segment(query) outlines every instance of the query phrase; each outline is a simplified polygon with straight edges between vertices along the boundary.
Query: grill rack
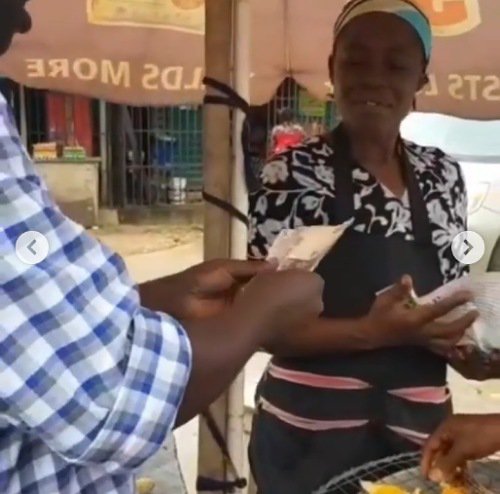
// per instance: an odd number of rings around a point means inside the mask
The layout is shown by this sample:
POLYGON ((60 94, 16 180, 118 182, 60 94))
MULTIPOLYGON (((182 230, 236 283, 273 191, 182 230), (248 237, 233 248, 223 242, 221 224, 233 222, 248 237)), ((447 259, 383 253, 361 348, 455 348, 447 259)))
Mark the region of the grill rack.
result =
MULTIPOLYGON (((348 471, 341 475, 334 478, 313 494, 363 494, 360 484, 361 481, 380 482, 398 486, 411 492, 420 487, 422 494, 441 494, 441 488, 434 483, 428 481, 421 476, 420 467, 421 455, 417 453, 409 453, 372 462, 348 471)), ((500 494, 500 455, 483 461, 473 463, 470 467, 470 480, 467 486, 470 494, 500 494)))

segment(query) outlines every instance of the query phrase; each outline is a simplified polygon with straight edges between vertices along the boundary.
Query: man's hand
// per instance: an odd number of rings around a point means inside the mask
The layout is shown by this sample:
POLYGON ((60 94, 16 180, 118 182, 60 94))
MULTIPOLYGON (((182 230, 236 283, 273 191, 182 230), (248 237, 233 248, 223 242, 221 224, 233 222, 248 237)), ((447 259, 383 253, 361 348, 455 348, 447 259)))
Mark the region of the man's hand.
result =
POLYGON ((175 312, 177 317, 181 319, 214 317, 230 306, 238 289, 258 274, 268 271, 274 271, 275 267, 267 262, 231 260, 215 260, 205 262, 194 266, 172 277, 170 281, 175 289, 174 299, 176 303, 175 312))
POLYGON ((451 483, 461 477, 465 472, 467 462, 486 458, 500 451, 500 415, 457 415, 451 417, 445 422, 440 427, 431 437, 424 448, 422 463, 422 469, 425 476, 438 483, 445 482, 451 483))
POLYGON ((448 358, 451 366, 466 379, 478 381, 485 381, 491 379, 496 379, 500 378, 500 352, 497 351, 487 355, 483 354, 476 346, 464 346, 455 349, 449 354, 448 358))
POLYGON ((230 260, 213 260, 196 265, 180 273, 144 284, 140 286, 141 300, 144 305, 151 309, 166 312, 180 320, 207 318, 216 316, 229 307, 238 289, 256 275, 263 272, 274 270, 274 266, 265 262, 230 260))
POLYGON ((271 346, 289 333, 295 331, 305 331, 309 323, 319 317, 323 309, 322 295, 324 283, 320 276, 311 272, 300 270, 285 270, 277 272, 262 273, 258 275, 244 287, 235 299, 233 306, 231 310, 240 320, 246 321, 247 325, 251 325, 257 333, 261 333, 261 345, 267 348, 271 346))
POLYGON ((193 351, 193 370, 176 425, 181 425, 205 408, 227 387, 252 355, 260 348, 270 345, 288 331, 300 328, 307 332, 310 322, 319 316, 323 309, 322 299, 323 281, 318 275, 305 271, 291 271, 267 272, 265 267, 264 271, 254 276, 236 295, 232 304, 218 315, 211 318, 193 319, 185 321, 185 329, 189 335, 193 351))

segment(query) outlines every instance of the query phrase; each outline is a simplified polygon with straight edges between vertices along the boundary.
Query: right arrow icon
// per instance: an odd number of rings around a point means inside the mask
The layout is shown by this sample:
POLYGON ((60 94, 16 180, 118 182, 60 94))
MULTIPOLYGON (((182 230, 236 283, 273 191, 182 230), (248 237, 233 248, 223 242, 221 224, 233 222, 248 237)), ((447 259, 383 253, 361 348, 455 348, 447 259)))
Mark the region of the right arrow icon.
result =
POLYGON ((471 265, 480 261, 485 252, 485 243, 481 236, 472 231, 463 231, 454 238, 451 246, 453 254, 456 260, 465 265, 471 265))
POLYGON ((472 250, 474 248, 472 244, 465 238, 464 240, 464 244, 466 248, 464 251, 464 256, 466 257, 472 250))

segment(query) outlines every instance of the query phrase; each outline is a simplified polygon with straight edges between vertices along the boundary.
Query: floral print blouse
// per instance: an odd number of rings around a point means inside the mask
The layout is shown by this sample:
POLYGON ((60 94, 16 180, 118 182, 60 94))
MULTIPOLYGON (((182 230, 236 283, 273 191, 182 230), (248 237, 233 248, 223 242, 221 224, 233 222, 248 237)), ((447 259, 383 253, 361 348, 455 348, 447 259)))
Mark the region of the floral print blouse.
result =
MULTIPOLYGON (((263 186, 250 196, 250 221, 248 255, 250 259, 263 259, 278 233, 283 229, 305 226, 333 224, 333 213, 335 205, 335 181, 334 172, 327 160, 335 151, 325 137, 315 137, 275 157, 264 166, 261 177, 263 186)), ((467 229, 467 199, 465 185, 459 164, 437 148, 425 147, 403 140, 403 146, 415 171, 428 211, 433 241, 436 247, 444 280, 448 282, 460 277, 468 271, 467 267, 454 258, 451 248, 452 240, 457 234, 467 229)), ((356 215, 353 227, 358 232, 370 234, 400 235, 409 241, 413 239, 411 215, 407 193, 401 198, 396 197, 363 168, 356 166, 353 170, 354 200, 356 215)))

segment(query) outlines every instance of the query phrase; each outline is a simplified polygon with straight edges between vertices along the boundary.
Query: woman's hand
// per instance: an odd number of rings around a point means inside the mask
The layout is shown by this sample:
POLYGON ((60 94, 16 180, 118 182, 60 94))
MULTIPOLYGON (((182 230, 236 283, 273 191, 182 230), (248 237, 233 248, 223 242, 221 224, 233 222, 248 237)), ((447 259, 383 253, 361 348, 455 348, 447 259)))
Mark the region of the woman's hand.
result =
POLYGON ((480 351, 476 346, 462 346, 452 350, 448 356, 449 363, 454 369, 466 379, 478 381, 485 381, 491 379, 496 379, 500 378, 500 351, 496 351, 486 355, 480 351))
POLYGON ((410 345, 426 347, 436 353, 445 356, 452 350, 463 337, 467 329, 471 326, 478 316, 477 311, 471 311, 451 322, 441 322, 437 320, 448 314, 453 310, 471 301, 471 295, 465 292, 457 293, 436 303, 427 305, 415 305, 412 301, 413 286, 411 277, 405 275, 398 283, 378 296, 366 319, 366 326, 376 347, 410 345))
POLYGON ((467 462, 486 458, 500 451, 500 415, 457 415, 451 417, 441 425, 428 441, 424 448, 422 463, 422 469, 425 476, 438 483, 445 482, 451 483, 461 477, 465 472, 467 462))

